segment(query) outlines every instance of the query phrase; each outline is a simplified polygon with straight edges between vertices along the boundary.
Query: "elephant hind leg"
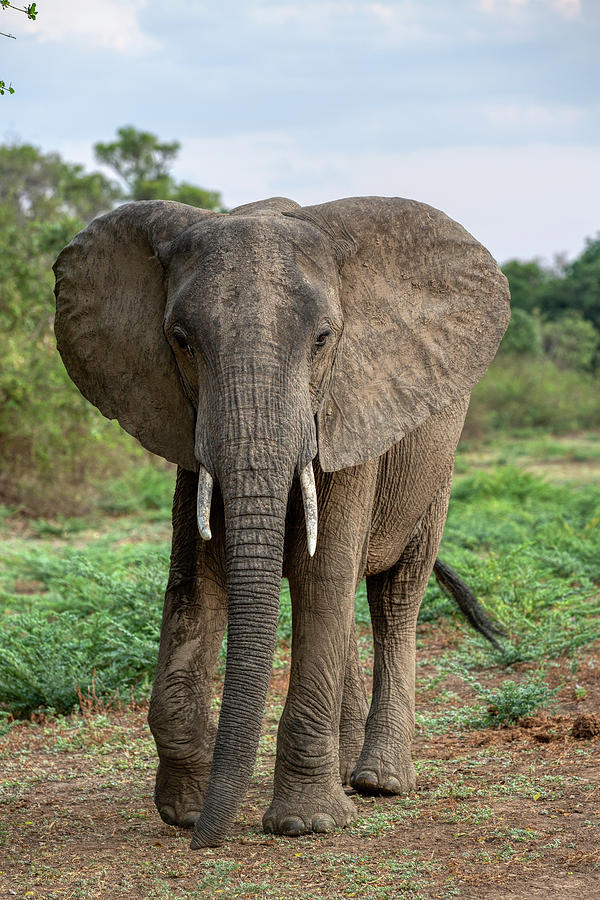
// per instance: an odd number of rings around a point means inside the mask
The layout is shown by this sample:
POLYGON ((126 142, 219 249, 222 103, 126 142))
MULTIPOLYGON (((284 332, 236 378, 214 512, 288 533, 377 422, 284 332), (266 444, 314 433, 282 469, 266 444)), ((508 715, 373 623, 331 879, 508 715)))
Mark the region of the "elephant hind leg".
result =
POLYGON ((374 672, 372 701, 366 725, 364 746, 351 778, 351 786, 363 793, 400 794, 415 790, 415 772, 411 754, 411 744, 414 732, 416 623, 420 606, 437 554, 443 531, 449 498, 450 484, 448 480, 417 524, 401 557, 391 569, 367 578, 367 590, 373 628, 374 650, 374 672))

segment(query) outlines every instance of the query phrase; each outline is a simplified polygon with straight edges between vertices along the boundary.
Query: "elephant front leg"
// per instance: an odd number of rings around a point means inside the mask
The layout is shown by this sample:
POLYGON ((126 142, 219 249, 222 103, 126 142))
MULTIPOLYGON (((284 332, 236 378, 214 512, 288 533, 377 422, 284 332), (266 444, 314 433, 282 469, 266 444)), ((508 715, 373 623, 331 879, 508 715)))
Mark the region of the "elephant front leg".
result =
POLYGON ((415 771, 411 753, 415 714, 415 661, 416 623, 421 602, 440 544, 448 503, 450 486, 449 481, 435 498, 417 525, 399 561, 390 570, 367 578, 367 589, 372 621, 374 644, 374 672, 372 701, 366 725, 364 746, 350 780, 351 786, 363 793, 398 794, 411 792, 415 787, 415 771))
POLYGON ((375 483, 376 467, 364 467, 326 475, 318 471, 319 497, 327 497, 327 504, 319 508, 319 532, 315 557, 309 559, 302 530, 288 570, 293 616, 292 658, 289 690, 278 733, 273 800, 263 819, 264 831, 292 835, 310 832, 325 832, 344 825, 356 817, 355 805, 344 792, 340 775, 346 780, 350 760, 354 760, 364 737, 364 695, 354 632, 354 594, 366 552, 366 536, 375 483))
POLYGON ((210 773, 216 729, 210 710, 213 679, 226 621, 226 597, 220 567, 214 557, 214 545, 204 544, 198 537, 195 512, 197 475, 179 469, 173 509, 173 543, 169 581, 166 593, 157 670, 151 698, 148 721, 156 742, 159 758, 154 797, 160 816, 167 824, 192 827, 201 810, 210 773))
POLYGON ((356 816, 354 805, 344 792, 340 778, 339 728, 346 657, 353 618, 352 587, 342 597, 339 593, 339 586, 332 582, 320 584, 322 594, 316 592, 305 582, 300 584, 289 578, 294 617, 291 673, 288 694, 278 732, 273 801, 262 819, 265 832, 294 836, 309 832, 326 832, 345 825, 356 816))

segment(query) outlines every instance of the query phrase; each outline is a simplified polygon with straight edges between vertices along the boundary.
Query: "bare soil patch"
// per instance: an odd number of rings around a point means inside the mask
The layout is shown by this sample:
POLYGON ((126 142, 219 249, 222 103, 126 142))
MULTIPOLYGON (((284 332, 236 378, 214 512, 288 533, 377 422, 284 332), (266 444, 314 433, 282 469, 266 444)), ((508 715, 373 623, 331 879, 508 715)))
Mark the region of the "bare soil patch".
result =
MULTIPOLYGON (((414 751, 419 777, 416 795, 401 798, 355 797, 360 819, 349 828, 330 835, 313 835, 293 839, 265 836, 260 831, 260 818, 270 799, 277 724, 285 697, 288 673, 282 668, 274 674, 255 776, 232 837, 221 848, 190 852, 190 832, 163 825, 152 804, 155 753, 143 706, 111 711, 90 711, 63 719, 14 724, 0 743, 0 898, 202 898, 206 897, 315 898, 463 898, 467 899, 600 897, 600 735, 577 736, 576 721, 592 723, 600 707, 600 648, 585 649, 576 676, 571 675, 572 661, 565 659, 548 671, 550 680, 561 687, 555 711, 531 716, 510 727, 434 735, 421 728, 416 735, 414 751)), ((420 626, 421 655, 427 659, 420 676, 457 637, 456 627, 420 626)), ((445 701, 439 690, 423 690, 418 698, 420 712, 438 714, 445 701)), ((474 701, 462 680, 449 678, 443 686, 468 702, 474 701)), ((502 670, 486 672, 486 684, 507 676, 502 670)))

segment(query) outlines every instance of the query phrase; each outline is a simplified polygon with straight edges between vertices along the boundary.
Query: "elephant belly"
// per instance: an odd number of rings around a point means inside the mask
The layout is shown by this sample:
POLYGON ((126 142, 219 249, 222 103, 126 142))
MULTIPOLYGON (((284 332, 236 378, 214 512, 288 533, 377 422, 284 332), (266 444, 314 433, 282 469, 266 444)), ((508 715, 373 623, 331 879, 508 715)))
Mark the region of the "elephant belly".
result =
POLYGON ((432 417, 425 424, 408 435, 380 458, 368 549, 366 576, 387 570, 398 561, 415 527, 428 508, 436 494, 443 488, 451 477, 455 452, 468 404, 467 397, 432 417))

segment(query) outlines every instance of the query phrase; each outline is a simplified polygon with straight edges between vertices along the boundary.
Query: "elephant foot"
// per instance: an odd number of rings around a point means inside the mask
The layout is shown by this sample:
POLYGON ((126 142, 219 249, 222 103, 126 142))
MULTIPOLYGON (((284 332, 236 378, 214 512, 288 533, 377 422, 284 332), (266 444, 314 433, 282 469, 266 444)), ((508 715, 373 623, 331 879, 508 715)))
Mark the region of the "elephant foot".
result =
POLYGON ((211 766, 204 766, 191 770, 188 766, 177 767, 171 763, 168 767, 161 761, 158 768, 154 794, 154 801, 162 820, 169 825, 187 828, 192 828, 202 809, 211 766))
POLYGON ((315 787, 304 791, 296 789, 289 798, 274 799, 262 820, 264 832, 293 837, 309 833, 326 833, 345 826, 356 818, 357 813, 354 804, 345 794, 340 785, 336 784, 328 789, 315 787))
POLYGON ((364 794, 399 795, 414 792, 416 785, 416 775, 414 765, 410 758, 395 763, 391 763, 383 758, 372 754, 362 754, 355 768, 350 777, 350 784, 357 791, 364 794))
POLYGON ((339 762, 340 780, 342 785, 350 785, 350 781, 352 773, 356 768, 364 742, 364 727, 360 730, 356 730, 352 732, 347 731, 343 734, 340 730, 339 753, 339 762))

